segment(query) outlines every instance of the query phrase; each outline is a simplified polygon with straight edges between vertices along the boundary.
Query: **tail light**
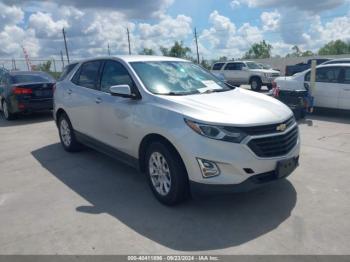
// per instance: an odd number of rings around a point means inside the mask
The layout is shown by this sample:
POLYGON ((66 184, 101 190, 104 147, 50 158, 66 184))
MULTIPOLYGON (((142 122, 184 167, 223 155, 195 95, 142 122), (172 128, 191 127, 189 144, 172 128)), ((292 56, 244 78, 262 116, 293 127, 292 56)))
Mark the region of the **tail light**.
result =
POLYGON ((31 94, 33 93, 32 89, 28 88, 20 87, 14 87, 13 92, 13 94, 18 95, 26 95, 31 94))

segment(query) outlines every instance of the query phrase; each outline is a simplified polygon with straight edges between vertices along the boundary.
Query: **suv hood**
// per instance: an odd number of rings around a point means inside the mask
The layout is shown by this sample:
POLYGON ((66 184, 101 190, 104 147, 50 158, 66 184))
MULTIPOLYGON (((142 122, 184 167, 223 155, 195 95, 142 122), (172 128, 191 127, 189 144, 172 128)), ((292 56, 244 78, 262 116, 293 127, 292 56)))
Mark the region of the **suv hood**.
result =
POLYGON ((272 69, 252 69, 248 71, 260 73, 275 74, 280 74, 280 72, 272 69))
POLYGON ((241 126, 260 125, 270 124, 284 121, 293 115, 292 111, 287 106, 275 99, 266 95, 246 90, 239 88, 237 88, 231 91, 216 93, 181 96, 163 96, 161 97, 164 103, 163 106, 169 107, 169 110, 175 110, 181 113, 186 117, 202 122, 216 124, 225 124, 241 126))

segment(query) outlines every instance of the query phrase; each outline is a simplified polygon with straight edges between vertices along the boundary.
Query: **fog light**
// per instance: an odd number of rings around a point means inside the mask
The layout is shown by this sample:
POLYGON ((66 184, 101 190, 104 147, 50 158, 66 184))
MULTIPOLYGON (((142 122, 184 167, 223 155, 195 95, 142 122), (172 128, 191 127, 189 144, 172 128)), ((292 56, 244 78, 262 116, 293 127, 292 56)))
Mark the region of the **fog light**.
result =
POLYGON ((204 178, 208 178, 217 176, 220 174, 220 170, 216 163, 208 160, 197 158, 197 160, 199 164, 200 170, 201 168, 202 175, 204 178))

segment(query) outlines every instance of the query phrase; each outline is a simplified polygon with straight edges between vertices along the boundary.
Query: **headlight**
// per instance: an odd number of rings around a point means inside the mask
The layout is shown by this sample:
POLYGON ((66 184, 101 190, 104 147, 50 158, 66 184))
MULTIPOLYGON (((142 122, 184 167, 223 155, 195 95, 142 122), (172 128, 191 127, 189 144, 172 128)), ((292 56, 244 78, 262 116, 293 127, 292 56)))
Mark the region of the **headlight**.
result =
POLYGON ((227 127, 210 125, 201 123, 199 123, 186 119, 185 120, 186 124, 193 130, 197 133, 203 136, 213 139, 226 141, 236 143, 240 143, 247 135, 241 131, 236 128, 232 127, 227 127))

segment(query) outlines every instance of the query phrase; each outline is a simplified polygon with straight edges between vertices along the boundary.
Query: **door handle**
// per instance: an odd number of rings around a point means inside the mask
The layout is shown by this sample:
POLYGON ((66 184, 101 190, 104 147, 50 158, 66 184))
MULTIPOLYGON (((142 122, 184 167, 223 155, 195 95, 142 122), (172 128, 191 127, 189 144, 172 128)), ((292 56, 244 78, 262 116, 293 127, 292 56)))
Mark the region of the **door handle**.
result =
POLYGON ((70 96, 72 94, 72 90, 70 89, 68 89, 67 92, 70 96))
POLYGON ((102 99, 100 98, 96 98, 95 101, 98 105, 99 104, 102 102, 102 99))

